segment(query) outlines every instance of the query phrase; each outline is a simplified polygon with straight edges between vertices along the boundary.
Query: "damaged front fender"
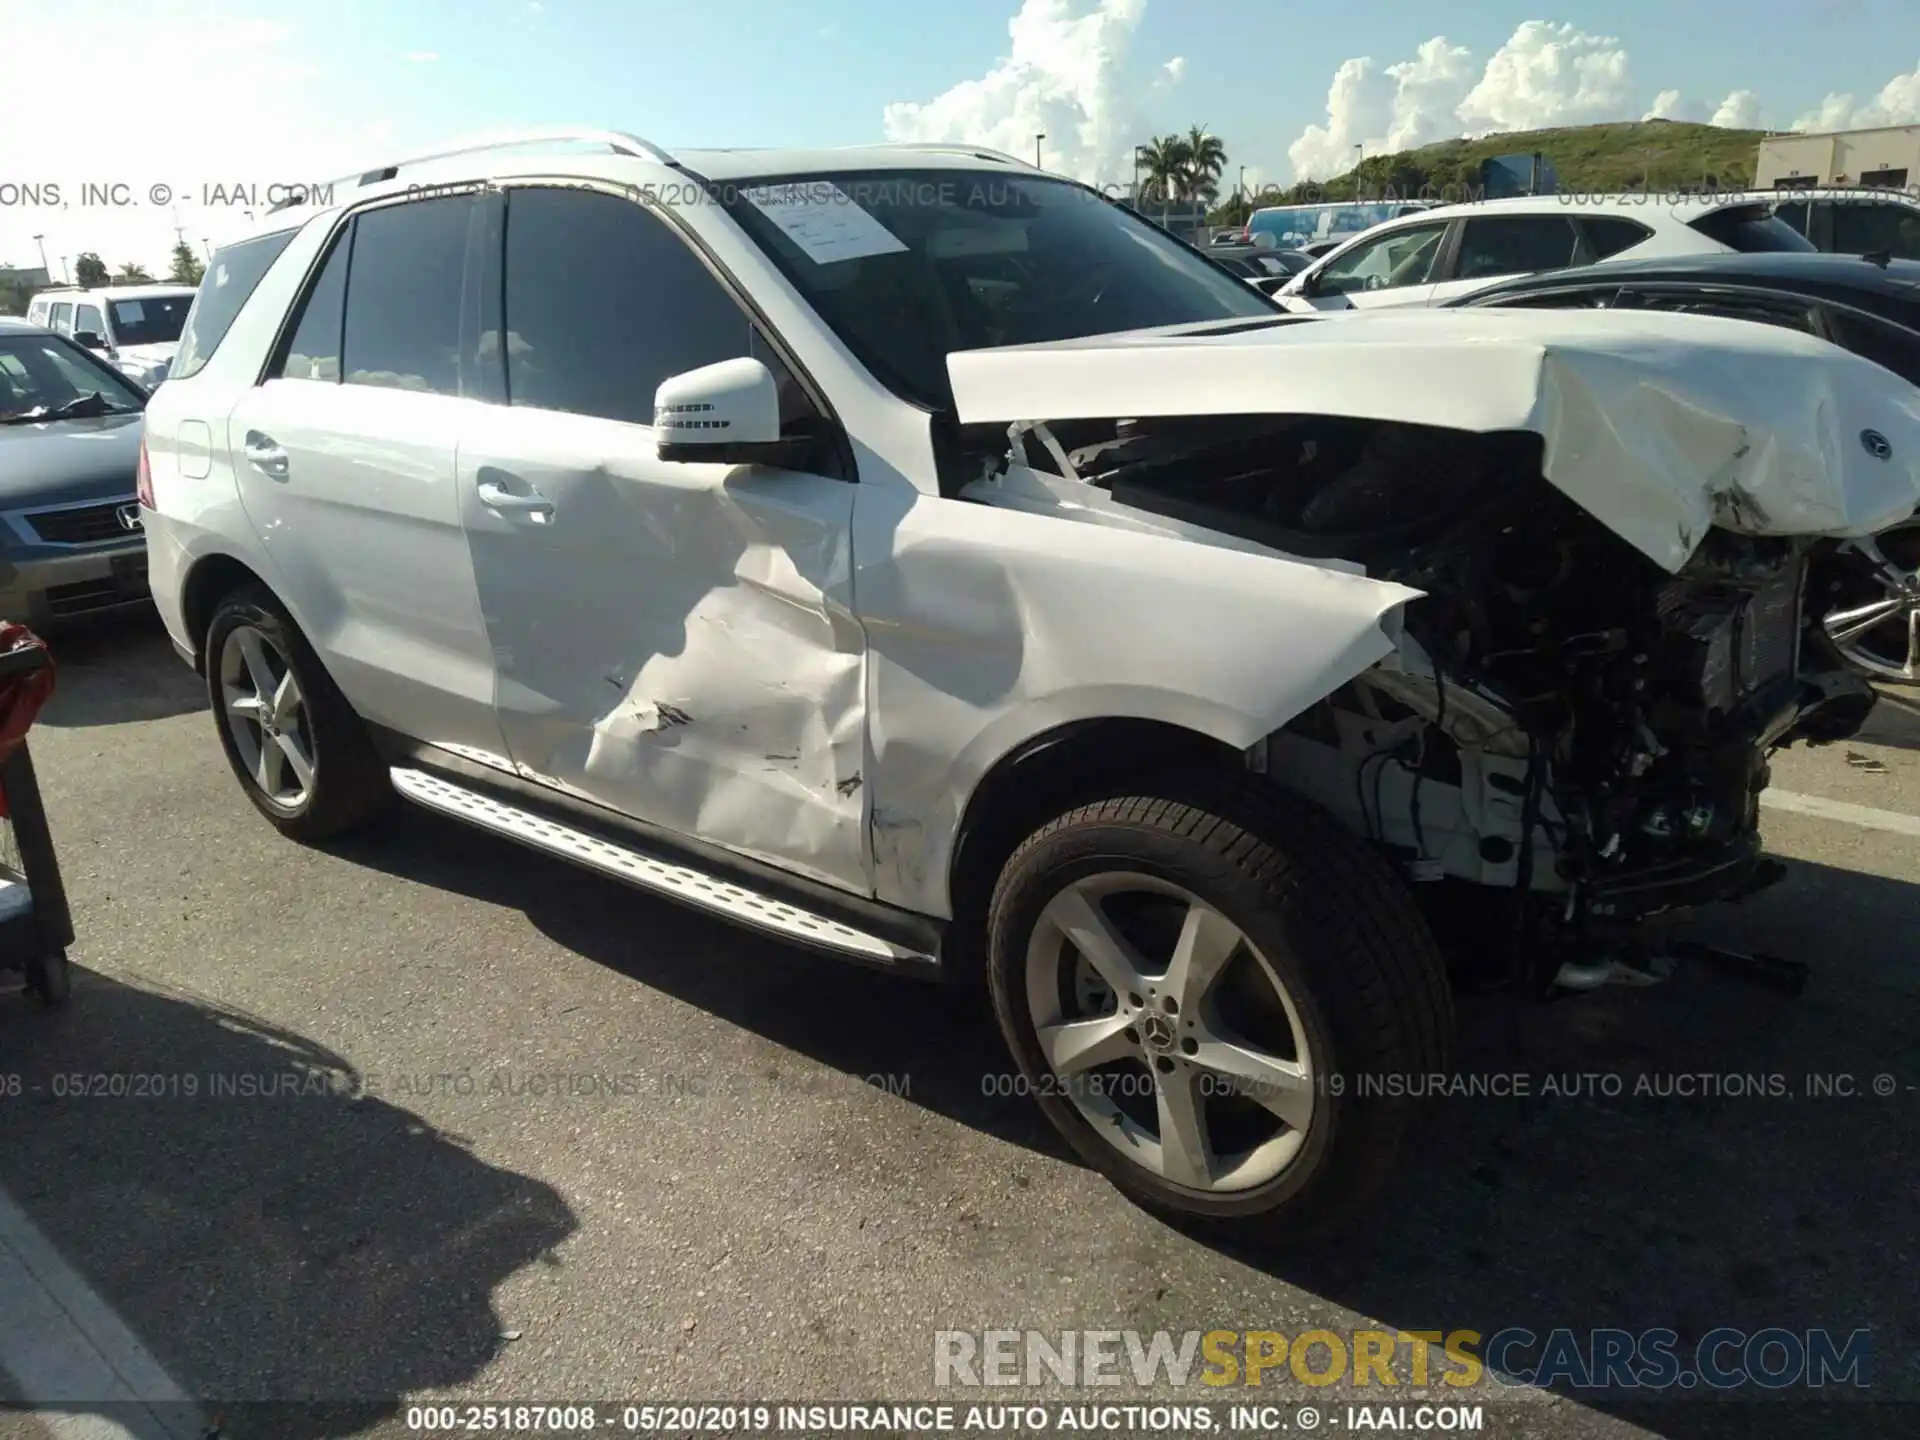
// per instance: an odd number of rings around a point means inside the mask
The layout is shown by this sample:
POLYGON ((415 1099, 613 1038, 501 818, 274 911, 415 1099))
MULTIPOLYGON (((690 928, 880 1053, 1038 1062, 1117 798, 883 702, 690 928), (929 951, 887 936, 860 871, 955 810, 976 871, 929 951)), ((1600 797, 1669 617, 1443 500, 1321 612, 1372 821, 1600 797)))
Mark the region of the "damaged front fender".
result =
POLYGON ((1160 721, 1243 750, 1394 651, 1402 608, 1421 592, 1227 539, 1064 522, 1055 515, 868 488, 855 502, 856 591, 869 645, 871 832, 877 898, 927 913, 949 916, 948 871, 958 823, 973 792, 997 761, 1034 737, 1075 721, 1112 718, 1160 721))

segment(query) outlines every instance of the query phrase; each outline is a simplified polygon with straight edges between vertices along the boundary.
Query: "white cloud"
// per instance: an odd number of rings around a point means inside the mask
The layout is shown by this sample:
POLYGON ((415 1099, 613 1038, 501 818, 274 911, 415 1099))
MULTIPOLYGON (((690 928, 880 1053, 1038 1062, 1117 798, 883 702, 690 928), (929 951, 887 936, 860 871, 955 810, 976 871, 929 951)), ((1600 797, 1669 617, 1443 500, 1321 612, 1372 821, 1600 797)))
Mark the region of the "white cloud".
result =
MULTIPOLYGON (((1026 0, 1009 24, 1010 50, 982 77, 961 82, 925 102, 894 102, 884 108, 884 132, 892 142, 968 142, 1024 155, 1032 152, 1035 134, 1043 134, 1046 167, 1090 181, 1124 179, 1130 172, 1132 148, 1144 130, 1136 121, 1135 103, 1144 94, 1128 64, 1131 45, 1147 0, 1026 0)), ((1156 94, 1180 83, 1187 65, 1177 56, 1157 65, 1144 95, 1156 94)))
POLYGON ((1901 74, 1888 81, 1872 100, 1863 105, 1856 105, 1852 93, 1830 93, 1820 106, 1801 115, 1790 128, 1797 130, 1824 131, 1842 129, 1920 123, 1920 64, 1912 72, 1901 74))
POLYGON ((1758 95, 1750 89, 1737 89, 1727 95, 1709 119, 1708 123, 1724 128, 1745 129, 1756 129, 1760 127, 1760 103, 1758 95))
POLYGON ((1453 114, 1471 87, 1471 52, 1465 47, 1451 45, 1443 36, 1422 43, 1414 59, 1379 68, 1370 56, 1347 60, 1336 72, 1327 97, 1328 124, 1309 126, 1288 150, 1297 175, 1303 178, 1344 172, 1362 155, 1397 152, 1442 138, 1458 129, 1453 114))
POLYGON ((1463 133, 1533 129, 1617 117, 1624 108, 1627 94, 1628 57, 1615 39, 1541 21, 1527 21, 1479 68, 1471 51, 1438 35, 1422 44, 1412 59, 1381 67, 1371 56, 1349 59, 1337 69, 1328 93, 1326 123, 1308 126, 1288 149, 1297 179, 1319 178, 1346 171, 1360 156, 1398 152, 1463 133))
POLYGON ((1650 108, 1643 116, 1643 120, 1678 120, 1692 118, 1683 112, 1688 108, 1683 103, 1681 90, 1670 88, 1659 92, 1650 108))
POLYGON ((1457 115, 1468 128, 1487 131, 1519 131, 1588 123, 1621 115, 1627 97, 1628 56, 1614 37, 1589 35, 1568 24, 1556 25, 1543 21, 1526 21, 1489 60, 1480 81, 1460 105, 1457 115))
POLYGON ((139 7, 121 0, 9 0, 5 7, 8 54, 64 53, 76 34, 112 35, 116 52, 140 56, 141 73, 166 77, 164 101, 141 124, 129 125, 122 108, 75 103, 71 70, 58 66, 15 65, 7 69, 7 108, 16 115, 59 115, 60 124, 43 135, 28 129, 8 137, 5 179, 59 187, 60 204, 0 206, 0 264, 38 264, 38 233, 55 268, 83 251, 97 251, 112 270, 131 260, 164 274, 178 225, 197 252, 204 236, 216 245, 251 226, 239 204, 222 203, 209 187, 256 186, 261 209, 270 183, 324 182, 385 156, 392 142, 384 122, 343 118, 292 23, 249 17, 219 0, 153 0, 139 7), (82 203, 84 185, 102 186, 125 203, 82 203))
POLYGON ((405 60, 414 63, 430 63, 440 60, 439 52, 429 51, 414 51, 406 53, 405 60))

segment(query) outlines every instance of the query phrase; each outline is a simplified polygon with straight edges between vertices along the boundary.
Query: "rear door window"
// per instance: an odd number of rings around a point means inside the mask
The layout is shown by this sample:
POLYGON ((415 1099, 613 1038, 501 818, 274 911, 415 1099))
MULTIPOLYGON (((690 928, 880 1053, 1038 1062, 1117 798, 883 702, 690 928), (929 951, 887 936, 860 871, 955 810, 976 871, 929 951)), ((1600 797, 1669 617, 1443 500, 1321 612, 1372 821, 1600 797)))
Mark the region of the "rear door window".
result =
POLYGON ((1576 262, 1579 235, 1571 218, 1563 215, 1471 218, 1465 222, 1454 277, 1463 280, 1552 271, 1567 268, 1576 262))
POLYGON ((361 213, 355 222, 339 364, 344 383, 452 395, 460 393, 460 339, 469 227, 477 204, 472 196, 451 196, 388 206, 361 213))
POLYGON ((183 329, 179 348, 169 372, 170 379, 184 379, 200 371, 211 358, 256 287, 296 234, 295 228, 232 244, 215 253, 207 268, 183 329))
POLYGON ((52 307, 50 327, 60 334, 70 334, 72 329, 72 303, 55 303, 52 307))

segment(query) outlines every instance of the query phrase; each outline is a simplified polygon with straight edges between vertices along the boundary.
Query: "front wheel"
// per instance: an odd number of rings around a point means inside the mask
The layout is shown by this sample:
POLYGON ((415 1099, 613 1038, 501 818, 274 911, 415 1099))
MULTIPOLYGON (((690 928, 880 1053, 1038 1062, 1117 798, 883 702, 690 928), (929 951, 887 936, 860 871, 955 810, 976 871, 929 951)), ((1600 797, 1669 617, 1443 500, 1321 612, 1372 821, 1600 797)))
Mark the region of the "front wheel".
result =
POLYGON ((1383 861, 1318 808, 1285 794, 1191 776, 1085 804, 1047 824, 1018 848, 1003 868, 989 911, 989 979, 997 1017, 1027 1087, 1079 1155, 1144 1204, 1183 1215, 1301 1231, 1336 1219, 1377 1192, 1418 1120, 1417 1083, 1449 1065, 1454 1022, 1442 958, 1405 885, 1383 861))

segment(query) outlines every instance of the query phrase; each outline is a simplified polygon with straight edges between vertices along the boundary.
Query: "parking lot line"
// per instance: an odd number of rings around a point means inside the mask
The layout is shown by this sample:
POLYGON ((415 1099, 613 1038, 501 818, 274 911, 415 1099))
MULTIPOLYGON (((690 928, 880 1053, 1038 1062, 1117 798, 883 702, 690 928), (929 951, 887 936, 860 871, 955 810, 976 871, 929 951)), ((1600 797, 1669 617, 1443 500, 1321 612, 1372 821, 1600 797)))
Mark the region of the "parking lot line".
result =
POLYGON ((23 1402, 41 1408, 37 1423, 62 1440, 109 1439, 197 1440, 207 1428, 189 1398, 127 1326, 70 1266, 7 1193, 0 1189, 0 1363, 23 1402), (113 1415, 86 1412, 95 1405, 113 1415))
POLYGON ((1852 825, 1920 838, 1920 816, 1891 811, 1789 791, 1768 789, 1761 792, 1760 803, 1764 807, 1852 825))

